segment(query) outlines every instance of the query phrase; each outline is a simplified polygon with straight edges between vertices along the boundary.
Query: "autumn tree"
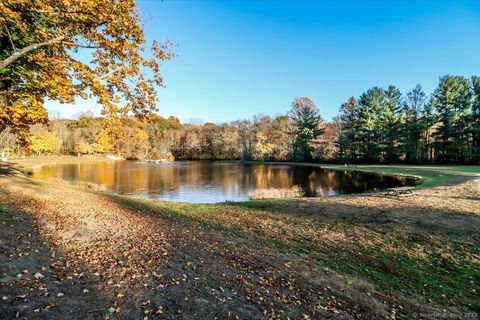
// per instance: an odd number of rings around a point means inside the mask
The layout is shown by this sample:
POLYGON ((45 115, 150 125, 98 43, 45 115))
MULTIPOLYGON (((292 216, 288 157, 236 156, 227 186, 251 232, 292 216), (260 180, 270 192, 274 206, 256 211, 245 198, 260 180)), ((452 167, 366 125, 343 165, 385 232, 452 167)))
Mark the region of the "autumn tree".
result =
POLYGON ((289 113, 289 116, 292 122, 294 139, 293 146, 293 159, 296 161, 304 161, 312 159, 312 153, 314 150, 314 144, 317 138, 325 132, 320 126, 323 120, 322 119, 319 110, 312 99, 307 97, 303 97, 301 98, 296 98, 292 104, 292 108, 289 113))
POLYGON ((151 118, 147 124, 145 129, 149 136, 151 143, 150 157, 154 159, 163 159, 172 149, 178 145, 178 141, 180 137, 182 127, 179 119, 171 115, 169 118, 164 118, 160 116, 156 116, 151 118))
POLYGON ((130 138, 132 142, 133 146, 133 152, 134 158, 143 159, 145 158, 148 152, 150 146, 149 143, 149 137, 147 133, 142 129, 138 127, 135 131, 135 132, 131 138, 130 138))
POLYGON ((150 46, 146 45, 139 15, 134 0, 71 1, 67 0, 4 0, 0 4, 0 128, 11 126, 26 135, 28 125, 46 119, 47 115, 42 103, 46 98, 63 102, 73 102, 76 96, 84 98, 92 96, 104 107, 104 115, 115 120, 105 123, 111 126, 118 126, 118 119, 130 112, 143 119, 149 117, 156 108, 156 90, 164 84, 160 72, 159 62, 172 57, 168 43, 162 44, 156 41, 150 46), (79 59, 77 53, 86 49, 86 55, 91 59, 79 59), (146 54, 147 49, 151 49, 152 54, 146 54))
POLYGON ((239 152, 240 158, 243 160, 252 160, 253 155, 255 147, 256 133, 255 128, 251 120, 238 120, 232 123, 232 126, 236 128, 238 132, 238 143, 237 141, 239 152))
POLYGON ((95 152, 103 154, 107 153, 111 151, 115 148, 115 144, 114 142, 108 133, 104 130, 103 130, 101 131, 100 131, 96 138, 95 148, 95 152))
POLYGON ((92 145, 91 145, 82 138, 81 137, 75 145, 75 151, 80 154, 90 154, 92 153, 94 149, 92 145))
POLYGON ((35 155, 50 154, 57 153, 59 149, 60 143, 61 142, 55 134, 54 132, 49 130, 46 126, 40 125, 36 125, 32 128, 30 137, 31 145, 31 150, 35 155))
POLYGON ((271 132, 269 138, 274 144, 274 149, 271 158, 275 160, 283 161, 288 160, 289 155, 291 154, 292 142, 292 137, 291 133, 292 129, 292 124, 289 117, 286 115, 282 115, 275 117, 271 123, 271 132))
POLYGON ((0 155, 4 154, 5 155, 9 156, 14 155, 19 155, 23 152, 22 151, 21 145, 18 139, 17 135, 15 135, 13 131, 10 127, 7 127, 2 130, 0 130, 0 155))
POLYGON ((319 146, 315 153, 315 159, 325 161, 335 161, 338 153, 338 146, 337 142, 339 138, 340 131, 340 124, 336 118, 332 122, 324 123, 324 134, 320 137, 319 142, 319 146))

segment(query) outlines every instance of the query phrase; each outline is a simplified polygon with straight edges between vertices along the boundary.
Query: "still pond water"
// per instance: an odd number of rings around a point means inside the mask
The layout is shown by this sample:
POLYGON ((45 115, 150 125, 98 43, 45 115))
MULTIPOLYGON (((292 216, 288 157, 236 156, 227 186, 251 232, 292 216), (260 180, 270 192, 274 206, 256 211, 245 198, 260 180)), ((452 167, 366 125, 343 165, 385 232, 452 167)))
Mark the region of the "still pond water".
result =
POLYGON ((407 185, 412 185, 414 180, 401 177, 384 176, 380 174, 373 174, 327 170, 309 166, 273 164, 244 164, 232 162, 214 162, 192 161, 165 163, 151 163, 127 161, 111 162, 62 164, 43 167, 34 173, 34 178, 41 179, 61 179, 69 181, 89 182, 101 185, 111 191, 136 197, 175 201, 183 201, 201 203, 248 200, 248 190, 273 187, 280 188, 299 185, 304 189, 306 196, 327 196, 340 194, 359 193, 368 191, 374 188, 383 188, 407 185))

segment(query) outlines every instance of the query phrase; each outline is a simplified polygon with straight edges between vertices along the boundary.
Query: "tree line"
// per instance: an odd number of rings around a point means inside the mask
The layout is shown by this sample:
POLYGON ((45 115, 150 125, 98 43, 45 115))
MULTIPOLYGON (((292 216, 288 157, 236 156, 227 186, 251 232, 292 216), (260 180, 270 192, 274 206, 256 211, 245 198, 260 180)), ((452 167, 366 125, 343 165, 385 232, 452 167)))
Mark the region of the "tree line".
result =
POLYGON ((16 136, 14 131, 8 127, 0 133, 0 150, 15 156, 30 154, 36 155, 55 154, 115 154, 130 159, 172 159, 227 160, 231 159, 273 161, 289 161, 295 156, 298 160, 319 159, 327 142, 319 138, 329 124, 323 124, 318 109, 310 98, 297 98, 292 105, 292 111, 287 115, 280 115, 275 117, 260 115, 248 119, 219 124, 210 123, 198 124, 183 124, 175 117, 164 118, 158 115, 152 116, 145 122, 133 117, 121 118, 121 124, 113 133, 105 123, 105 117, 96 117, 90 112, 80 114, 76 120, 62 119, 50 120, 48 124, 37 124, 30 126, 28 144, 22 146, 23 140, 16 136), (305 132, 294 123, 307 120, 305 132), (299 158, 300 154, 306 158, 299 158))
POLYGON ((441 163, 479 163, 480 157, 480 78, 473 75, 470 79, 460 76, 447 75, 440 78, 439 85, 429 98, 419 85, 403 95, 396 87, 390 86, 386 89, 375 87, 368 90, 357 99, 352 97, 342 105, 337 120, 340 126, 340 133, 338 139, 338 158, 344 161, 376 163, 380 162, 389 163, 401 162, 416 163, 436 162, 441 163))
POLYGON ((439 85, 429 98, 420 85, 403 94, 394 85, 387 88, 374 87, 357 97, 350 97, 340 108, 339 115, 330 122, 324 122, 314 101, 307 97, 295 98, 288 113, 275 116, 258 115, 252 118, 225 123, 183 124, 175 117, 164 118, 156 114, 143 122, 132 115, 118 120, 122 123, 113 132, 105 125, 105 117, 96 117, 88 113, 81 114, 76 120, 53 120, 46 124, 36 124, 30 127, 28 149, 22 147, 21 141, 9 127, 0 132, 0 147, 12 153, 24 153, 28 150, 34 154, 116 154, 131 159, 174 159, 285 161, 304 161, 354 163, 480 163, 480 78, 448 75, 440 78, 439 85))

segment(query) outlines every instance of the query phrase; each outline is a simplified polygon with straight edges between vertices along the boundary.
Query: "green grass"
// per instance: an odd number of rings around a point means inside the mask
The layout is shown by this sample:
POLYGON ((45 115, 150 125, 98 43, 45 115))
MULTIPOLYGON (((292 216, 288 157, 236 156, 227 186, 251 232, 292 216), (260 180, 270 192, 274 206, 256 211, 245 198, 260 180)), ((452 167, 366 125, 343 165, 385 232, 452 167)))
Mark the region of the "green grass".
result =
POLYGON ((454 241, 444 243, 445 247, 440 246, 430 247, 425 255, 416 256, 411 253, 411 247, 419 243, 401 243, 394 252, 386 252, 373 247, 366 247, 361 251, 362 255, 376 257, 371 261, 362 261, 356 256, 346 254, 327 262, 332 268, 373 282, 381 288, 387 290, 395 289, 408 296, 422 296, 427 299, 431 299, 442 305, 462 305, 474 311, 480 311, 480 304, 478 300, 478 293, 480 277, 480 264, 478 260, 479 249, 474 246, 456 243, 454 241), (445 258, 446 247, 454 247, 457 252, 454 259, 445 258))
POLYGON ((1 207, 0 205, 0 213, 1 215, 5 215, 11 217, 15 215, 15 213, 11 210, 4 207, 1 207))

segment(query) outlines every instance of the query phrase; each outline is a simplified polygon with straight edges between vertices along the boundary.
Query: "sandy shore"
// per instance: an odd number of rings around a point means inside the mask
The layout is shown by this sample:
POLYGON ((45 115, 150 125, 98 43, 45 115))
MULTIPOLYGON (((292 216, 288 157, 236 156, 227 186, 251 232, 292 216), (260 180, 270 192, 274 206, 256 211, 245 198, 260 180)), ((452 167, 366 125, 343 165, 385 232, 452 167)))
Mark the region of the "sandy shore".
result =
POLYGON ((92 163, 110 161, 115 161, 102 156, 83 156, 79 157, 71 156, 52 156, 48 157, 39 157, 16 159, 10 159, 8 162, 13 165, 21 167, 26 170, 36 170, 43 166, 50 165, 60 164, 75 163, 92 163))

